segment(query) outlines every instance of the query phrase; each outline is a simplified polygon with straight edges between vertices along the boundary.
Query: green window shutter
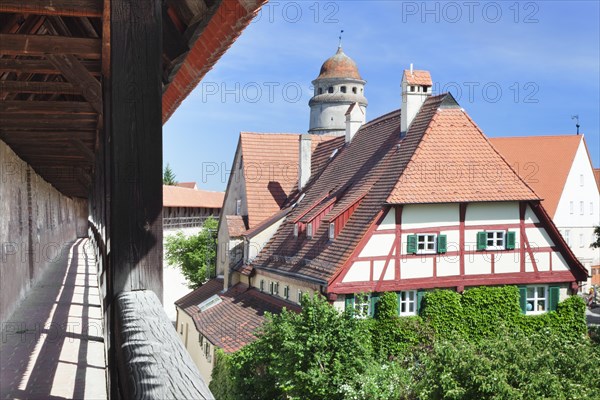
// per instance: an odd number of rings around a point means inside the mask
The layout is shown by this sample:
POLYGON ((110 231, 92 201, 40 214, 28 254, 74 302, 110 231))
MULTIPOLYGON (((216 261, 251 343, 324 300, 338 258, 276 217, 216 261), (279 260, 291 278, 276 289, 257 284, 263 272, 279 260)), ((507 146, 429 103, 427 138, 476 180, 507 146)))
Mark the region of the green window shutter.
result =
POLYGON ((417 291, 416 302, 416 309, 417 315, 420 315, 421 312, 423 307, 425 291, 423 290, 419 290, 417 291))
POLYGON ((417 252, 417 235, 409 235, 407 238, 407 253, 410 254, 416 254, 417 252))
POLYGON ((346 294, 348 295, 345 295, 345 310, 353 314, 354 312, 354 295, 350 294, 346 294))
POLYGON ((560 296, 560 294, 559 287, 553 286, 555 287, 549 287, 548 310, 551 311, 556 311, 560 296))
POLYGON ((521 311, 524 315, 526 313, 527 301, 527 288, 525 287, 519 287, 520 301, 520 305, 521 311))
POLYGON ((401 292, 396 292, 397 298, 397 313, 398 317, 400 315, 401 305, 401 292))
POLYGON ((509 231, 507 232, 506 241, 506 249, 513 250, 511 249, 515 249, 516 235, 517 234, 513 231, 509 231))
POLYGON ((447 236, 445 235, 438 235, 437 240, 437 252, 440 253, 446 253, 447 249, 447 236))
POLYGON ((379 300, 379 294, 377 294, 373 293, 372 295, 371 293, 371 297, 370 302, 371 300, 370 315, 371 317, 375 317, 376 313, 376 307, 379 300))
POLYGON ((485 250, 487 247, 487 236, 486 232, 478 232, 477 235, 477 250, 485 250))

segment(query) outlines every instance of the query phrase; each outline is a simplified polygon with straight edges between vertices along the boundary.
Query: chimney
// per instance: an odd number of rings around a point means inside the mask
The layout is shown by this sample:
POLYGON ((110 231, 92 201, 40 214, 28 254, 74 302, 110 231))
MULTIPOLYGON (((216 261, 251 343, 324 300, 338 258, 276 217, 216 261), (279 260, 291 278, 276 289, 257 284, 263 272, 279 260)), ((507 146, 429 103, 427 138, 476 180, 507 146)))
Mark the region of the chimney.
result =
POLYGON ((346 125, 345 142, 350 143, 353 137, 360 128, 365 122, 365 114, 357 101, 351 105, 349 107, 345 115, 346 119, 346 125))
POLYGON ((298 183, 298 190, 301 191, 307 183, 310 178, 311 174, 311 167, 312 145, 312 139, 311 134, 300 134, 299 144, 298 183))
POLYGON ((410 64, 410 69, 404 71, 401 84, 402 92, 401 125, 401 133, 405 134, 425 101, 432 93, 432 81, 429 71, 419 70, 414 70, 412 64, 410 64))

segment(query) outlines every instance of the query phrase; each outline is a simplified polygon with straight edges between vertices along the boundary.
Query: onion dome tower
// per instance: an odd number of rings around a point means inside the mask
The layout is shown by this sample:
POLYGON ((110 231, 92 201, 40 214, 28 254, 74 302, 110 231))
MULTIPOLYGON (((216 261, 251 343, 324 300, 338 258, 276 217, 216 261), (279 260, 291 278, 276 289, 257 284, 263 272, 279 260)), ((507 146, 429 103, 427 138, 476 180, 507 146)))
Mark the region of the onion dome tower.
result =
POLYGON ((355 62, 344 53, 340 44, 336 54, 325 61, 321 68, 319 76, 312 82, 314 89, 314 94, 309 103, 311 111, 309 133, 314 134, 344 135, 346 128, 346 113, 352 104, 358 103, 362 110, 366 121, 366 109, 368 102, 364 95, 364 88, 366 81, 362 79, 355 62))

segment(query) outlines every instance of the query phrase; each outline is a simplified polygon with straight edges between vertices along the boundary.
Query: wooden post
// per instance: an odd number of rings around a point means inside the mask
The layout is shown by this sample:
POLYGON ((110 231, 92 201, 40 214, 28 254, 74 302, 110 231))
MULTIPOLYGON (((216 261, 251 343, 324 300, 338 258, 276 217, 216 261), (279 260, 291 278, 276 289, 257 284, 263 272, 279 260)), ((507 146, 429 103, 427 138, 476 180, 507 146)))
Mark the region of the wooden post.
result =
POLYGON ((152 290, 162 302, 162 104, 161 70, 162 28, 161 0, 111 0, 110 31, 110 72, 108 90, 108 110, 105 125, 110 141, 110 207, 109 211, 110 227, 109 262, 112 275, 112 295, 117 296, 120 292, 145 289, 152 290))

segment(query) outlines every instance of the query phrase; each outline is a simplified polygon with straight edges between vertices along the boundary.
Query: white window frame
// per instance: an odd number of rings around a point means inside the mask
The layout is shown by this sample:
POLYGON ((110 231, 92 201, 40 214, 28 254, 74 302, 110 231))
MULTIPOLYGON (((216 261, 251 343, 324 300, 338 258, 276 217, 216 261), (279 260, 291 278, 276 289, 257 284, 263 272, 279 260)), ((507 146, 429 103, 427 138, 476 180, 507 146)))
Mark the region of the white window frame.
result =
POLYGON ((362 319, 366 318, 371 315, 371 293, 362 293, 354 295, 354 317, 357 318, 362 319), (359 301, 359 299, 364 301, 359 301))
POLYGON ((298 223, 295 223, 293 229, 293 233, 294 237, 298 237, 299 233, 299 227, 298 223))
POLYGON ((501 230, 486 230, 486 250, 502 250, 506 249, 507 231, 501 230), (493 240, 495 244, 490 245, 489 240, 493 240), (494 235, 494 237, 490 239, 489 236, 490 233, 494 235), (502 238, 497 237, 500 234, 502 234, 502 238))
POLYGON ((287 300, 289 299, 289 295, 290 289, 289 285, 285 285, 287 286, 284 286, 283 297, 287 300))
POLYGON ((437 251, 437 239, 438 235, 431 233, 426 233, 422 234, 416 234, 417 238, 416 245, 417 254, 435 254, 437 251), (424 247, 428 247, 429 243, 433 245, 433 249, 423 248, 425 249, 419 249, 421 243, 424 247), (429 236, 433 238, 431 242, 429 239, 429 236))
POLYGON ((526 286, 526 315, 533 315, 547 313, 549 304, 548 301, 548 296, 549 294, 547 285, 532 285, 530 286, 526 286), (543 301, 543 310, 537 310, 536 305, 539 301, 543 301), (538 289, 543 287, 544 291, 544 297, 539 296, 538 289), (534 294, 530 298, 529 290, 534 289, 534 294), (531 301, 533 310, 528 310, 527 307, 530 303, 531 301))
POLYGON ((306 231, 306 235, 309 239, 313 237, 313 224, 312 222, 308 224, 307 223, 306 231))
POLYGON ((332 222, 329 225, 329 240, 334 240, 335 238, 335 224, 336 223, 332 222))
POLYGON ((303 293, 301 289, 298 289, 297 296, 297 303, 300 304, 301 304, 301 300, 303 295, 303 293))
POLYGON ((241 215, 241 209, 242 201, 243 200, 240 199, 236 200, 236 214, 234 214, 238 216, 241 215))
POLYGON ((259 283, 259 290, 262 292, 264 292, 264 286, 265 282, 264 279, 261 279, 259 283))
POLYGON ((401 291, 399 294, 400 298, 399 303, 399 316, 412 316, 417 315, 417 290, 410 290, 408 291, 401 291), (405 311, 401 311, 403 306, 405 306, 405 311), (410 311, 411 304, 413 309, 414 310, 410 311))

